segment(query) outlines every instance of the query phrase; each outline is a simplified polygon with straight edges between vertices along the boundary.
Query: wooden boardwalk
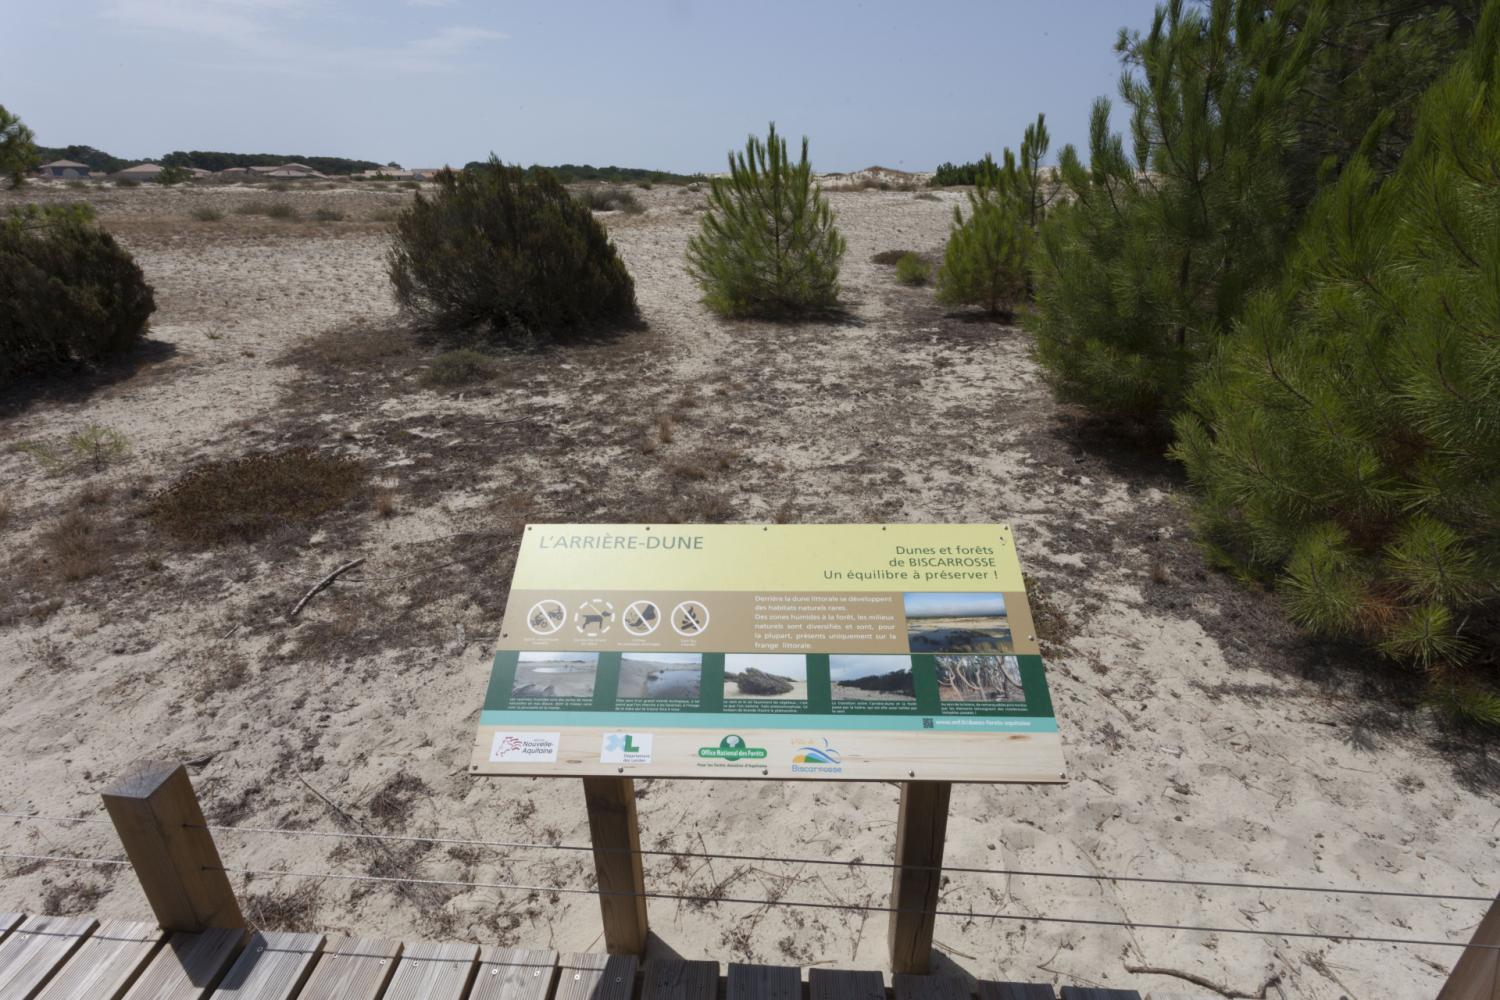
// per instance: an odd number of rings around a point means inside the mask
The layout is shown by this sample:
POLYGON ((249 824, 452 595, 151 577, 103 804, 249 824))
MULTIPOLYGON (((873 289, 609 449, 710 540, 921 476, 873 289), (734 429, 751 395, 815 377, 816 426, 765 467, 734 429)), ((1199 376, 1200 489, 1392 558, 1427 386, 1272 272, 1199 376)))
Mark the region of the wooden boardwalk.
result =
MULTIPOLYGON (((729 964, 723 976, 718 962, 655 959, 641 967, 635 957, 490 947, 461 943, 397 943, 374 938, 301 933, 212 930, 196 933, 170 933, 149 922, 0 914, 0 1000, 729 1000, 975 1000, 974 983, 940 977, 896 975, 888 992, 881 972, 811 969, 805 979, 796 967, 729 964)), ((976 1000, 1057 1000, 1050 984, 978 982, 976 1000)), ((1143 1000, 1137 991, 1063 987, 1061 1000, 1143 1000)))

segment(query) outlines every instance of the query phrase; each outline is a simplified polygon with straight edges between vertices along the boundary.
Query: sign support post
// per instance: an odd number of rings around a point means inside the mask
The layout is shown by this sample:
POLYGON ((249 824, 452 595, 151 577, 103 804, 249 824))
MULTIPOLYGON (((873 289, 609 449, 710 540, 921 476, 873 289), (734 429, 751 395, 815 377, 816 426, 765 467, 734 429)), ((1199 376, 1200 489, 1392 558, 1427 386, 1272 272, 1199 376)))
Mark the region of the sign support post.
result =
POLYGON ((627 777, 583 777, 583 784, 598 884, 606 948, 609 954, 642 956, 645 952, 648 928, 644 881, 633 780, 627 777))
POLYGON ((893 872, 888 933, 892 973, 925 975, 929 972, 936 911, 940 893, 951 783, 936 781, 908 781, 901 784, 895 856, 897 867, 893 872))

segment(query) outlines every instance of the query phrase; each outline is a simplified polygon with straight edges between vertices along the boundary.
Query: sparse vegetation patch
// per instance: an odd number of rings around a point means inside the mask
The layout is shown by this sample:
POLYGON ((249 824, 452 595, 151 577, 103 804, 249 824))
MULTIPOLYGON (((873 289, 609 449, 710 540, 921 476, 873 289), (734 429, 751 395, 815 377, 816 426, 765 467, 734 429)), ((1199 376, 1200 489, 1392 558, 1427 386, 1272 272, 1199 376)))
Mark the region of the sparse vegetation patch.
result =
POLYGON ((192 470, 153 498, 148 509, 158 527, 187 544, 199 546, 255 541, 281 525, 303 523, 343 505, 363 487, 365 480, 364 468, 355 461, 302 448, 295 448, 272 453, 257 453, 230 460, 206 463, 192 470))

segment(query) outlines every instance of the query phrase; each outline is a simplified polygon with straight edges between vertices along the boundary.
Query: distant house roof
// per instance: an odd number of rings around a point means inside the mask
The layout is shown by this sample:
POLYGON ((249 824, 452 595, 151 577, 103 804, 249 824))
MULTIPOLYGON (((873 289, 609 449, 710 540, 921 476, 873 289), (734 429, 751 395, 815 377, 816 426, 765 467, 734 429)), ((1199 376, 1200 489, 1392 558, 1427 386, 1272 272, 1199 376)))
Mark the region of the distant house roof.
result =
POLYGON ((279 168, 269 171, 263 172, 262 176, 277 178, 322 178, 327 176, 316 171, 284 168, 279 168))
POLYGON ((161 165, 149 162, 136 165, 117 172, 121 175, 154 175, 161 172, 163 168, 161 165))
POLYGON ((218 173, 225 174, 241 174, 250 172, 250 168, 244 167, 232 167, 223 169, 218 173))
POLYGON ((63 168, 82 169, 90 169, 88 165, 74 161, 62 159, 41 165, 43 169, 52 168, 65 169, 63 168))
POLYGON ((253 165, 248 168, 250 172, 265 173, 280 169, 279 167, 270 165, 253 165))
POLYGON ((314 169, 307 165, 298 163, 288 163, 282 165, 276 169, 287 171, 297 171, 311 173, 317 173, 314 169))

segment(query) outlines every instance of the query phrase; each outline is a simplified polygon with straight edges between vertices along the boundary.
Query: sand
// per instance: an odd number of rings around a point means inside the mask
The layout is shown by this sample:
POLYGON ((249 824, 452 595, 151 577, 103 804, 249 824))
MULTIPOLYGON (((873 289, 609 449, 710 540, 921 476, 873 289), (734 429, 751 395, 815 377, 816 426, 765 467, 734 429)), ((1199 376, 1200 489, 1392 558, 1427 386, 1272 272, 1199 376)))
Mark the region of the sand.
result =
MULTIPOLYGON (((0 809, 99 818, 99 791, 138 757, 186 759, 211 819, 228 824, 339 829, 339 820, 303 781, 378 829, 459 837, 585 844, 588 825, 576 782, 469 778, 465 770, 502 612, 517 520, 626 520, 669 515, 755 521, 1009 521, 1030 577, 1071 779, 1063 786, 959 786, 953 790, 947 858, 966 866, 1493 894, 1500 841, 1500 769, 1491 755, 1444 736, 1415 703, 1415 685, 1365 654, 1320 646, 1295 636, 1272 599, 1214 573, 1188 537, 1180 473, 1050 397, 1021 329, 944 315, 927 290, 902 288, 869 256, 890 249, 939 253, 958 196, 856 191, 832 196, 850 247, 843 277, 849 320, 800 326, 720 322, 703 309, 681 263, 702 195, 662 186, 638 193, 649 211, 606 220, 633 274, 648 329, 612 343, 514 359, 491 386, 445 393, 422 389, 415 377, 434 347, 331 369, 284 362, 284 352, 341 323, 377 324, 393 317, 375 212, 402 192, 289 192, 308 213, 324 202, 348 204, 360 220, 338 224, 190 220, 201 199, 267 197, 253 192, 47 190, 42 199, 90 197, 158 289, 154 353, 133 372, 92 388, 2 401, 0 487, 12 510, 0 533, 0 809), (198 553, 162 544, 136 512, 148 494, 200 460, 295 442, 361 457, 398 499, 388 518, 367 502, 275 543, 198 553), (109 573, 64 585, 33 561, 42 535, 89 489, 113 491, 103 508, 124 542, 109 573), (130 455, 105 469, 44 468, 15 444, 57 438, 94 422, 126 433, 130 455), (288 622, 285 611, 328 570, 357 554, 368 559, 288 622)), ((1192 993, 1190 983, 1129 968, 1169 967, 1254 995, 1275 974, 1271 997, 1431 997, 1457 953, 1443 949, 943 916, 935 929, 943 967, 987 977, 1192 993)), ((954 874, 942 898, 949 910, 1465 940, 1485 907, 1467 903, 954 874)), ((642 842, 653 847, 875 859, 891 856, 897 791, 893 785, 639 781, 642 842)), ((403 894, 386 885, 236 877, 250 914, 269 926, 300 919, 323 930, 583 950, 601 947, 597 906, 589 897, 499 890, 403 894)), ((659 946, 686 957, 884 968, 884 915, 656 901, 648 905, 659 946)), ((890 885, 887 871, 806 865, 686 864, 648 858, 648 883, 662 890, 882 904, 890 885)), ((4 864, 0 910, 73 909, 138 920, 149 914, 129 873, 4 864)), ((587 886, 586 855, 415 849, 398 854, 399 870, 429 878, 587 886)), ((353 873, 390 869, 391 857, 323 838, 217 833, 231 866, 353 873)), ((3 849, 115 857, 109 826, 3 822, 3 849)))

